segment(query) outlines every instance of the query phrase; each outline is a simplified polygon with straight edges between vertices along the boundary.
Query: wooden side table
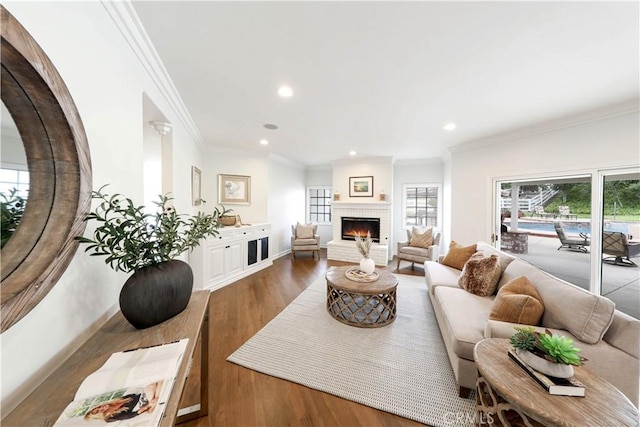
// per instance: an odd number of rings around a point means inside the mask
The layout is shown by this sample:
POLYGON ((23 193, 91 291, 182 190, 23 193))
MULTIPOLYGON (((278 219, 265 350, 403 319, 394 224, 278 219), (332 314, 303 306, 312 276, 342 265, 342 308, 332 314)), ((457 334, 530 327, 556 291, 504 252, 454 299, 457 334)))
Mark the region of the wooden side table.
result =
POLYGON ((351 326, 370 328, 386 326, 394 321, 396 316, 396 290, 399 281, 393 274, 385 270, 376 270, 380 277, 375 282, 359 282, 348 279, 344 273, 353 266, 331 267, 326 273, 327 289, 327 309, 330 315, 339 321, 351 326))
POLYGON ((511 346, 507 339, 485 339, 475 345, 474 356, 479 373, 476 390, 477 421, 479 425, 486 424, 502 426, 520 425, 533 426, 594 426, 599 425, 638 426, 638 409, 615 387, 583 366, 574 368, 575 378, 586 386, 586 397, 577 397, 550 395, 514 362, 509 357, 507 353, 511 346))
POLYGON ((189 304, 182 313, 156 326, 141 330, 137 330, 126 321, 120 312, 116 314, 72 355, 22 402, 2 420, 2 425, 13 426, 51 426, 74 397, 79 386, 84 379, 103 365, 112 353, 134 348, 149 346, 170 342, 185 338, 190 338, 162 418, 160 426, 169 426, 198 417, 206 415, 208 408, 208 325, 207 312, 210 294, 208 291, 197 291, 192 294, 189 304), (198 411, 178 417, 178 411, 184 387, 198 339, 200 339, 201 354, 200 385, 200 403, 198 411))

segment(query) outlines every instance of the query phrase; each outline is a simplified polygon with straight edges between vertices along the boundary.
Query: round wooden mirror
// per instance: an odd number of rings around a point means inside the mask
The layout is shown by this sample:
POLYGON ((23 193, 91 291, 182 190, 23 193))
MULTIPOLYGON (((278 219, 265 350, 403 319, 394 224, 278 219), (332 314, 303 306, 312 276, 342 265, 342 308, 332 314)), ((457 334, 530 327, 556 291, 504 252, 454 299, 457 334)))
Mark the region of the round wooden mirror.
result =
POLYGON ((4 7, 0 6, 1 20, 1 98, 13 118, 24 145, 30 177, 28 201, 18 228, 1 250, 1 332, 7 330, 37 305, 55 284, 70 262, 78 246, 74 237, 83 233, 86 224, 84 219, 90 208, 91 198, 91 167, 89 150, 85 132, 78 113, 67 87, 49 59, 32 37, 4 7))

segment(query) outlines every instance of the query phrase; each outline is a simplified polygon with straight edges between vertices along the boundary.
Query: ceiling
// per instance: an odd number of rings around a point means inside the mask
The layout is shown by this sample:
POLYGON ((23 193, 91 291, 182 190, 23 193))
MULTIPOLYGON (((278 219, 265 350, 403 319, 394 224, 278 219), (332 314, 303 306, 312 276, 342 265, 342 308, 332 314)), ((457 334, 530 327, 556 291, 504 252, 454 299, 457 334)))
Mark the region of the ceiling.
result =
POLYGON ((419 159, 447 156, 448 147, 485 140, 536 128, 581 114, 639 101, 639 2, 295 2, 133 1, 134 8, 208 148, 266 151, 308 166, 319 166, 350 157, 348 151, 355 150, 358 158, 383 156, 398 159, 419 159), (278 97, 277 88, 285 83, 295 90, 291 98, 278 97), (458 127, 446 132, 442 127, 452 121, 458 127), (278 125, 277 131, 262 127, 266 123, 278 125), (258 144, 264 137, 270 142, 266 147, 258 144))

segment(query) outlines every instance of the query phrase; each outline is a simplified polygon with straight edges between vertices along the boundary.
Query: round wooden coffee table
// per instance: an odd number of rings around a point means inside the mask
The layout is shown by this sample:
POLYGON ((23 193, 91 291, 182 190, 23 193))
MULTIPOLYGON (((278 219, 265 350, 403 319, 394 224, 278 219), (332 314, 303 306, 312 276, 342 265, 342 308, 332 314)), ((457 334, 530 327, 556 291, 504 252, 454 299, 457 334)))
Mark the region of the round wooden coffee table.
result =
POLYGON ((586 397, 559 396, 549 394, 506 354, 511 347, 508 339, 494 339, 481 340, 474 348, 474 359, 479 372, 476 389, 476 396, 477 419, 491 425, 574 426, 593 426, 606 424, 612 426, 637 426, 638 412, 634 405, 620 391, 607 381, 590 371, 584 366, 574 368, 574 377, 586 386, 586 397))
POLYGON ((346 325, 368 328, 382 327, 393 322, 396 316, 396 290, 399 281, 393 274, 385 270, 375 269, 380 277, 374 282, 361 282, 350 280, 345 276, 345 272, 354 266, 345 266, 343 267, 332 267, 326 272, 327 292, 327 309, 330 315, 346 325))

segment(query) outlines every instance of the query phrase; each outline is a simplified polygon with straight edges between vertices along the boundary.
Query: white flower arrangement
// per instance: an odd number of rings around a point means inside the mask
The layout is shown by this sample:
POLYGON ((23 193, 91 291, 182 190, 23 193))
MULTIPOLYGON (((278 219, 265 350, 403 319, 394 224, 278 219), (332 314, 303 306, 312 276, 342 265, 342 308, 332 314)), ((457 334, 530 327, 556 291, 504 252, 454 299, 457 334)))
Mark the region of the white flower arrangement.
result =
POLYGON ((361 255, 365 258, 369 258, 370 251, 372 246, 372 241, 370 232, 367 232, 366 238, 362 238, 359 233, 354 236, 355 240, 356 246, 361 255))

